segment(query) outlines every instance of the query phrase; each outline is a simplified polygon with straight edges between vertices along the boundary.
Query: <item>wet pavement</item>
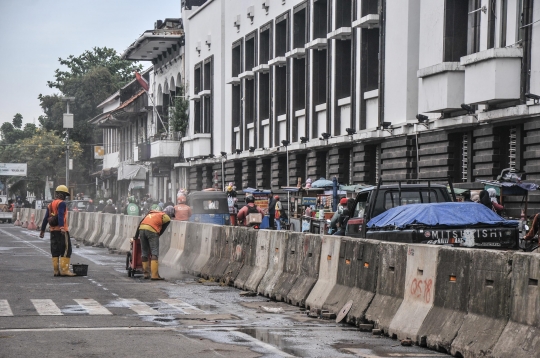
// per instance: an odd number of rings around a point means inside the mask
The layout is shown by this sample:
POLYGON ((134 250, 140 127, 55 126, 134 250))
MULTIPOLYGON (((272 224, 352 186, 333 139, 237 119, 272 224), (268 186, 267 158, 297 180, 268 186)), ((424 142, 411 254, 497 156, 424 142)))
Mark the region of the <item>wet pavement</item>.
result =
POLYGON ((303 309, 281 302, 271 301, 261 296, 245 297, 237 289, 188 275, 169 272, 162 267, 159 272, 168 280, 158 282, 128 277, 125 267, 125 255, 113 254, 106 249, 81 245, 73 249, 72 263, 84 263, 89 265, 89 276, 73 278, 53 278, 48 251, 49 238, 39 239, 38 233, 7 225, 0 225, 0 263, 8 268, 2 279, 2 286, 6 289, 0 295, 0 313, 11 312, 11 316, 0 317, 0 356, 31 356, 44 350, 49 353, 42 356, 112 356, 133 356, 128 352, 158 352, 162 355, 205 357, 225 356, 236 357, 442 357, 447 355, 415 346, 405 347, 396 340, 359 331, 356 327, 329 320, 309 317, 303 309), (36 301, 47 301, 48 307, 57 307, 59 315, 44 315, 36 311, 36 301), (39 343, 31 350, 23 344, 28 339, 39 343), (132 341, 138 336, 155 337, 151 340, 132 341), (89 299, 93 302, 91 308, 83 306, 89 299), (51 336, 56 330, 62 330, 63 334, 51 336))

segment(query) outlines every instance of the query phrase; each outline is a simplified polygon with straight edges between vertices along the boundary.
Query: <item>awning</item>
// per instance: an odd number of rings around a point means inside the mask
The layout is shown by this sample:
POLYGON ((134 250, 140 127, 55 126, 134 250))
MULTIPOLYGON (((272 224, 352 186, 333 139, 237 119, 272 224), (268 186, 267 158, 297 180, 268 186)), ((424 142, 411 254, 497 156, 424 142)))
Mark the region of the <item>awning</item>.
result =
POLYGON ((145 187, 145 181, 143 180, 131 180, 131 181, 129 185, 129 190, 138 189, 144 189, 145 187))
POLYGON ((139 180, 146 181, 146 173, 147 171, 145 167, 140 165, 134 164, 121 164, 118 169, 118 180, 139 180))

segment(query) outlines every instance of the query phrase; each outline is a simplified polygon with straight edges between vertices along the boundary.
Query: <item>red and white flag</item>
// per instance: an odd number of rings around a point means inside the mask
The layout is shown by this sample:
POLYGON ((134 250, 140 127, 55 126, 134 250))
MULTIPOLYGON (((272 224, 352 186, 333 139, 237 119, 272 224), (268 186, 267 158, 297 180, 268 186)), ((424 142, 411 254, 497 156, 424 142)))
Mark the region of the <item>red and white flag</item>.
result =
POLYGON ((137 72, 135 72, 135 75, 137 80, 143 89, 148 92, 149 90, 149 85, 147 81, 137 72))

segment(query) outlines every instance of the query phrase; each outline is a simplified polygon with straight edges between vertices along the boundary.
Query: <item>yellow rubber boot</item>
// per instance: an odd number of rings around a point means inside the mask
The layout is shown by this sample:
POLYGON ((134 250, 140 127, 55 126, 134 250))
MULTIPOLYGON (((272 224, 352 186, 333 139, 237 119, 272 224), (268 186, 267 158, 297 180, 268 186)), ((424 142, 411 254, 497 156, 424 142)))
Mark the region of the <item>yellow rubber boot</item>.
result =
POLYGON ((64 257, 60 257, 60 276, 69 276, 67 277, 77 276, 77 275, 69 271, 70 258, 64 257))
POLYGON ((57 257, 52 257, 52 261, 54 270, 54 276, 60 276, 59 267, 59 258, 57 257))
POLYGON ((159 260, 151 260, 151 280, 164 280, 164 278, 160 277, 158 271, 159 266, 158 261, 159 260))
POLYGON ((146 279, 150 279, 150 265, 148 261, 144 262, 142 262, 143 274, 143 278, 146 279))

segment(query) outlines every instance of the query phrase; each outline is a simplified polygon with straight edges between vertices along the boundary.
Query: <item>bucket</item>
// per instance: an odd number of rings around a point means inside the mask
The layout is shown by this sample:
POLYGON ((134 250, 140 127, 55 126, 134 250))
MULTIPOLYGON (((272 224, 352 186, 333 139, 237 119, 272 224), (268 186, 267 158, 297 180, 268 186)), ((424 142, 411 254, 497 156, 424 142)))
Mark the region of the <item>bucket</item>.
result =
POLYGON ((88 269, 88 265, 84 264, 80 264, 76 263, 78 264, 72 264, 73 272, 74 273, 78 276, 87 276, 88 269))

